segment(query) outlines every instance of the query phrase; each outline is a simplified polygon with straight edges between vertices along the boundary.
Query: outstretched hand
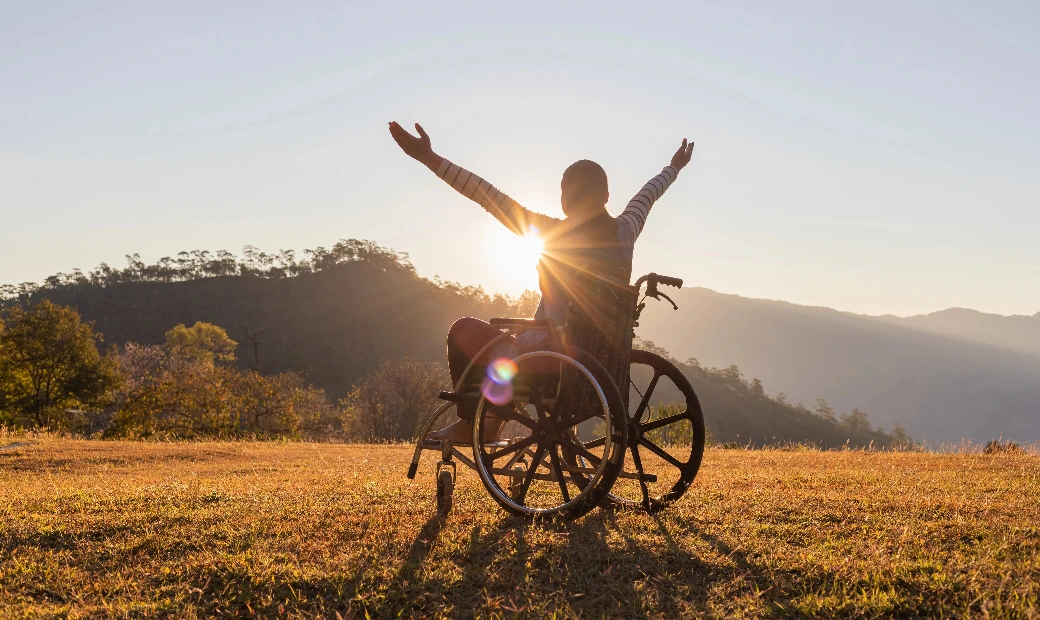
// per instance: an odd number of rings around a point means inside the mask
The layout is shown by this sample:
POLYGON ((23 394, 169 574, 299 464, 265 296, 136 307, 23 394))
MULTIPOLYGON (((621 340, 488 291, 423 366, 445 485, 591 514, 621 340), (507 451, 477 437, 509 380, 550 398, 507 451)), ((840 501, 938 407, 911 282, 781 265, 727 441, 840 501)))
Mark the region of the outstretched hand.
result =
POLYGON ((694 143, 692 142, 687 143, 687 139, 684 138, 680 147, 673 156, 671 160, 671 166, 676 169, 677 172, 682 170, 691 160, 694 143))
POLYGON ((429 167, 435 166, 439 159, 432 150, 431 141, 428 135, 417 122, 415 126, 419 136, 414 136, 397 122, 389 122, 389 128, 390 132, 395 141, 406 154, 429 167))

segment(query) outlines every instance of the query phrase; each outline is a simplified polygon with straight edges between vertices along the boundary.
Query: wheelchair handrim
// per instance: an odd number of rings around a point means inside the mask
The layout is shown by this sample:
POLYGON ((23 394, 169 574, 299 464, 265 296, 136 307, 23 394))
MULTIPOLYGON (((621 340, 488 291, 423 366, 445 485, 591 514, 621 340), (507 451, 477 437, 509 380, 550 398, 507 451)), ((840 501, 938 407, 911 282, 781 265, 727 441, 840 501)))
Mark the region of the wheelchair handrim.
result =
MULTIPOLYGON (((603 457, 590 482, 575 496, 569 501, 552 508, 532 508, 516 503, 508 493, 504 493, 495 479, 485 468, 484 460, 479 453, 481 436, 483 431, 482 424, 474 424, 473 444, 474 448, 474 460, 480 476, 484 479, 489 490, 500 500, 531 516, 547 515, 556 513, 578 503, 592 492, 608 464, 608 456, 612 447, 613 423, 607 398, 600 384, 583 364, 563 354, 552 351, 533 351, 520 355, 512 360, 517 364, 531 357, 549 357, 558 359, 577 368, 594 386, 603 411, 606 427, 603 457)), ((475 413, 474 422, 483 414, 487 400, 482 393, 475 413)))

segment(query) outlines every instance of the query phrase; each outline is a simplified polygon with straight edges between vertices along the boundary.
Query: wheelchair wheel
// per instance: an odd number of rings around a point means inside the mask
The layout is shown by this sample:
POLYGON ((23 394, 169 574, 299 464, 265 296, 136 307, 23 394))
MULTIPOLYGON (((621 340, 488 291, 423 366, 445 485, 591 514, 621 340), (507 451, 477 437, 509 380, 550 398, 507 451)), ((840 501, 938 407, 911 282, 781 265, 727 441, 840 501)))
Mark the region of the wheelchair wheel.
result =
POLYGON ((556 343, 544 343, 519 350, 513 362, 517 371, 510 385, 511 399, 497 398, 499 405, 488 401, 496 395, 484 392, 474 419, 474 462, 482 482, 496 502, 512 514, 529 517, 579 517, 602 503, 622 468, 628 428, 621 394, 607 371, 587 353, 574 347, 556 343), (503 422, 517 435, 513 441, 484 441, 485 427, 503 422), (590 448, 584 440, 600 437, 599 444, 590 448), (516 468, 526 459, 526 467, 516 468))
POLYGON ((437 489, 436 493, 437 507, 438 514, 443 517, 447 516, 451 511, 453 502, 454 480, 452 472, 447 469, 443 469, 438 473, 437 480, 437 489))
POLYGON ((645 351, 632 349, 630 360, 630 396, 627 449, 624 472, 611 490, 609 498, 613 504, 646 509, 653 514, 681 497, 693 482, 702 461, 705 438, 703 416, 699 401, 688 380, 674 365, 661 356, 645 351), (650 405, 653 399, 663 404, 655 407, 650 405), (648 480, 646 474, 652 474, 657 480, 648 480))

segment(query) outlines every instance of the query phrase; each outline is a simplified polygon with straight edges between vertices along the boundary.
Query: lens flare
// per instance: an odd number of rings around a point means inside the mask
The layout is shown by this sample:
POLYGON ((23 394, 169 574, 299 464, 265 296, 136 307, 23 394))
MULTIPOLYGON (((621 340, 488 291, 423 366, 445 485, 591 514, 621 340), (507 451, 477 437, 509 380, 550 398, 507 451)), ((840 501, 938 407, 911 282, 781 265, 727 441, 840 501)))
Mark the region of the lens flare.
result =
POLYGON ((481 384, 481 392, 488 401, 495 405, 501 406, 509 403, 513 397, 513 387, 511 383, 499 384, 489 378, 485 378, 481 384))
POLYGON ((517 373, 517 366, 513 361, 507 358, 498 358, 491 362, 487 368, 487 376, 494 382, 500 385, 510 384, 517 373))
POLYGON ((481 384, 481 392, 487 400, 496 405, 504 405, 511 401, 513 396, 513 390, 512 381, 517 373, 517 366, 513 361, 507 358, 497 358, 487 366, 486 377, 481 384))

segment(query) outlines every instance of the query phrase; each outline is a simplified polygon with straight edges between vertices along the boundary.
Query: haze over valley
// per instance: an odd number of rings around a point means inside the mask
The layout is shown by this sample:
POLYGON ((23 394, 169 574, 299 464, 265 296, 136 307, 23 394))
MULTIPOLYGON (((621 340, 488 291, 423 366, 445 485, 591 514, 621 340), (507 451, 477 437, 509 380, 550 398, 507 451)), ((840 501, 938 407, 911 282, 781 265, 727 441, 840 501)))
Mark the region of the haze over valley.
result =
POLYGON ((898 420, 916 437, 931 442, 957 442, 963 437, 981 441, 1003 436, 1024 440, 1040 440, 1040 345, 1040 316, 999 316, 958 309, 905 318, 864 316, 830 309, 728 295, 697 287, 674 292, 673 297, 681 308, 677 313, 666 304, 650 302, 636 333, 667 348, 681 360, 691 356, 707 366, 738 365, 745 374, 762 379, 770 393, 782 390, 790 401, 808 405, 823 397, 839 410, 858 406, 868 412, 872 420, 888 428, 898 420))

